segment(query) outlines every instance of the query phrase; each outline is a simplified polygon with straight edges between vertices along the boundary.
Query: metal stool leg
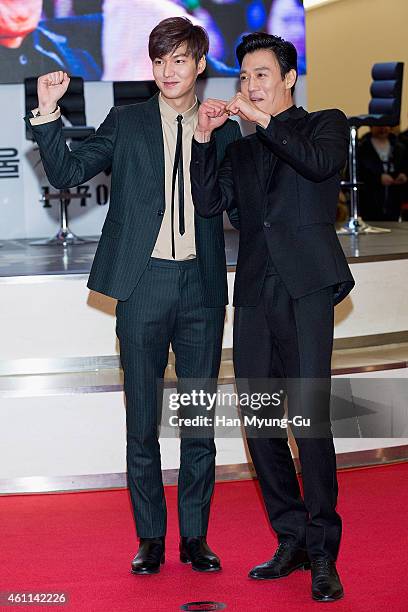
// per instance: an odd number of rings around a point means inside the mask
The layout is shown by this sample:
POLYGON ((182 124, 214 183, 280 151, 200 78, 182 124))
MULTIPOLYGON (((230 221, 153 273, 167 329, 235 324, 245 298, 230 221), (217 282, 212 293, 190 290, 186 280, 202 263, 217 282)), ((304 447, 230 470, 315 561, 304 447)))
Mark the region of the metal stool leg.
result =
POLYGON ((39 246, 55 245, 70 246, 98 242, 98 239, 84 239, 77 236, 70 230, 68 222, 68 206, 71 199, 77 198, 82 199, 89 196, 82 194, 71 194, 68 192, 61 190, 59 194, 45 194, 42 199, 45 200, 56 199, 60 199, 60 227, 56 235, 52 238, 30 242, 30 245, 39 246))
POLYGON ((362 183, 357 180, 357 156, 358 134, 358 127, 351 125, 350 130, 349 155, 348 159, 349 163, 349 182, 343 181, 342 186, 350 189, 350 217, 346 224, 340 229, 338 233, 345 234, 350 234, 356 236, 367 233, 387 233, 392 230, 370 226, 363 221, 359 214, 359 188, 362 183))
POLYGON ((349 156, 349 182, 347 186, 350 190, 350 217, 344 228, 351 234, 357 234, 362 233, 366 225, 358 215, 358 204, 359 192, 358 194, 359 185, 357 178, 357 140, 358 142, 357 129, 355 126, 351 126, 350 129, 349 156))

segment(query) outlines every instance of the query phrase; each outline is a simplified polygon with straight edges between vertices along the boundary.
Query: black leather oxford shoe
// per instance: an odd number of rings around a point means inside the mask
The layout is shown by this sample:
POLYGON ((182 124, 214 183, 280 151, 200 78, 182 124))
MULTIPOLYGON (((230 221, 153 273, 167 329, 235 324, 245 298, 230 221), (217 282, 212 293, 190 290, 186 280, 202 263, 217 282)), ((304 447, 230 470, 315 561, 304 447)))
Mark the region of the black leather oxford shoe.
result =
POLYGON ((281 542, 278 547, 272 559, 264 563, 254 567, 249 573, 249 578, 261 580, 275 579, 287 576, 296 569, 310 569, 310 562, 306 550, 298 547, 295 543, 287 542, 281 542))
POLYGON ((164 563, 165 559, 165 540, 163 536, 158 538, 141 538, 139 549, 131 564, 131 573, 141 575, 150 574, 157 574, 160 570, 160 565, 164 563))
POLYGON ((340 579, 336 569, 335 562, 328 558, 323 557, 312 560, 311 566, 312 574, 312 598, 315 600, 325 602, 338 600, 343 597, 344 593, 340 579))
POLYGON ((193 570, 203 572, 211 572, 221 570, 220 558, 208 547, 205 536, 200 536, 198 537, 182 537, 180 544, 180 561, 184 563, 191 563, 193 570))

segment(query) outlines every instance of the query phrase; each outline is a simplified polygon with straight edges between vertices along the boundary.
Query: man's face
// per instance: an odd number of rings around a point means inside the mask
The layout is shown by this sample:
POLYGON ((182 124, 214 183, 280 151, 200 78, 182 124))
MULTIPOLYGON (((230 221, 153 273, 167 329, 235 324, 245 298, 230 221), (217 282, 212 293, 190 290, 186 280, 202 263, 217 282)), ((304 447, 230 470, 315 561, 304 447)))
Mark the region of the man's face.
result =
POLYGON ((372 136, 381 139, 388 139, 389 134, 392 132, 392 128, 387 126, 372 126, 371 128, 371 132, 372 136))
POLYGON ((163 96, 173 100, 181 98, 190 92, 194 89, 197 77, 205 69, 205 61, 202 57, 197 66, 194 58, 189 54, 187 54, 187 45, 184 43, 171 53, 161 58, 155 58, 152 63, 153 75, 155 81, 163 96))
POLYGON ((0 43, 2 38, 13 38, 24 37, 36 28, 40 19, 42 10, 42 0, 0 0, 0 43))
MULTIPOLYGON (((266 49, 264 50, 257 50, 244 56, 241 68, 240 78, 241 84, 241 93, 250 99, 261 110, 269 114, 273 115, 278 113, 291 97, 290 88, 287 81, 282 79, 279 64, 273 52, 266 49)), ((295 71, 293 71, 293 78, 295 78, 295 71)))

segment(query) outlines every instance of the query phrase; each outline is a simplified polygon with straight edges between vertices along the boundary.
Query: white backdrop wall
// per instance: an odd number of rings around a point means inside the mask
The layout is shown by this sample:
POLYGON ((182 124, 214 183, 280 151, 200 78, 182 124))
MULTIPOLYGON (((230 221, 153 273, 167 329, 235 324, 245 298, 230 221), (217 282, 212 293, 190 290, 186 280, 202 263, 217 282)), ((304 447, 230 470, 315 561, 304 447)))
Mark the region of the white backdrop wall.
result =
MULTIPOLYGON (((8 239, 49 237, 56 233, 59 213, 59 200, 53 200, 51 207, 45 208, 40 199, 43 188, 48 188, 52 193, 57 191, 50 186, 45 175, 35 143, 27 140, 23 119, 25 112, 24 85, 1 85, 0 93, 0 239, 8 239)), ((73 200, 69 207, 70 226, 74 232, 81 236, 99 234, 106 215, 108 202, 105 196, 109 191, 110 179, 102 173, 87 183, 91 197, 85 201, 73 200)), ((86 82, 85 93, 87 120, 88 125, 98 127, 113 104, 113 91, 112 84, 108 82, 86 82)), ((237 80, 229 78, 213 78, 199 83, 199 98, 212 97, 228 99, 234 94, 237 88, 237 80)), ((296 100, 297 105, 306 106, 306 77, 300 77, 297 87, 296 100)))

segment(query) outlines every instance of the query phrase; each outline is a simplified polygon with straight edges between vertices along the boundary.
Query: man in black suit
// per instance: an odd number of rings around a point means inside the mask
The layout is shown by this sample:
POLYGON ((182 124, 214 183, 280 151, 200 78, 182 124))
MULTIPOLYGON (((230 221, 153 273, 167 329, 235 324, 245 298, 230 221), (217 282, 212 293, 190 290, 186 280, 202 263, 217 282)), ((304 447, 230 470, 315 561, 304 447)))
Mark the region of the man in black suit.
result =
POLYGON ((256 579, 280 578, 301 567, 312 567, 312 591, 314 599, 328 601, 342 597, 343 591, 335 566, 341 535, 341 520, 335 509, 337 497, 336 462, 329 413, 330 389, 330 367, 333 337, 333 307, 350 292, 354 282, 334 229, 340 181, 339 174, 346 161, 348 146, 348 125, 344 114, 337 109, 310 113, 294 105, 292 96, 297 76, 295 47, 281 38, 257 32, 244 37, 236 51, 241 70, 241 91, 229 102, 208 99, 201 105, 192 147, 191 174, 193 200, 199 215, 210 217, 224 210, 238 209, 240 240, 234 292, 234 363, 236 378, 249 380, 251 389, 274 379, 295 379, 299 381, 301 395, 295 390, 289 394, 289 415, 312 416, 312 427, 299 432, 292 428, 298 444, 304 487, 302 499, 287 439, 264 431, 261 438, 247 434, 248 444, 257 473, 271 524, 278 536, 279 547, 271 560, 252 569, 249 577, 256 579), (229 145, 223 163, 217 173, 213 127, 219 127, 231 113, 256 124, 256 133, 229 145))
MULTIPOLYGON (((222 214, 206 220, 196 215, 192 204, 189 171, 192 138, 198 118, 198 103, 195 92, 196 78, 205 68, 208 39, 206 32, 184 17, 163 20, 150 34, 149 49, 154 77, 161 93, 145 103, 113 108, 95 134, 72 152, 65 145, 57 103, 68 87, 69 79, 66 73, 56 72, 40 77, 38 83, 39 107, 27 118, 37 141, 48 178, 56 188, 66 188, 81 184, 108 167, 112 167, 111 201, 87 287, 117 299, 117 334, 119 338, 126 396, 128 478, 140 547, 132 563, 132 572, 136 574, 157 573, 165 559, 166 507, 161 473, 160 450, 157 433, 161 400, 157 383, 164 377, 170 342, 175 355, 176 372, 179 379, 216 379, 219 371, 227 289, 222 214)), ((182 436, 179 484, 180 559, 200 572, 220 570, 220 560, 207 546, 206 537, 215 471, 215 448, 213 436, 197 437, 182 436)), ((222 160, 226 146, 240 135, 238 124, 230 120, 216 132, 217 158, 222 160)))

